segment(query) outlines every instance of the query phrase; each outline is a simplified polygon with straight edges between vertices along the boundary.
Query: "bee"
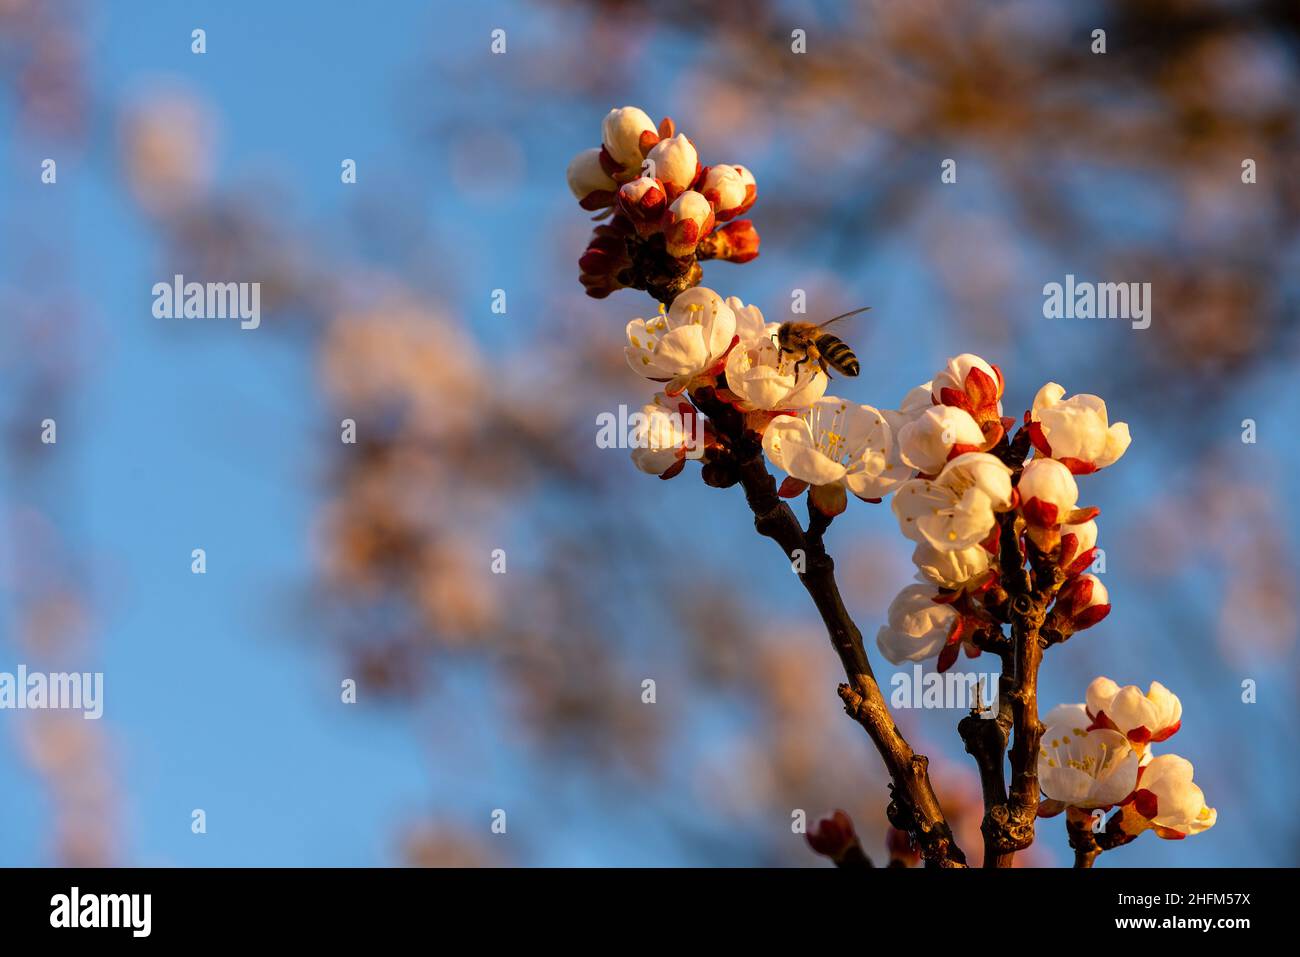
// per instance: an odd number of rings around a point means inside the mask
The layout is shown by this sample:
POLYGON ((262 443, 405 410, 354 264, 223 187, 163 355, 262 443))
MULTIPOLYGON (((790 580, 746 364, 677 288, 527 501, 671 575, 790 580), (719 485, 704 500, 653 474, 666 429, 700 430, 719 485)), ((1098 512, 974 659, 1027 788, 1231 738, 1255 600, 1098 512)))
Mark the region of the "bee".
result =
POLYGON ((799 322, 783 322, 776 332, 777 345, 783 354, 800 356, 793 367, 796 378, 801 365, 810 360, 816 362, 829 377, 829 367, 848 377, 856 377, 860 371, 860 363, 851 347, 840 338, 823 330, 831 324, 866 311, 871 307, 864 307, 831 318, 821 323, 799 322))

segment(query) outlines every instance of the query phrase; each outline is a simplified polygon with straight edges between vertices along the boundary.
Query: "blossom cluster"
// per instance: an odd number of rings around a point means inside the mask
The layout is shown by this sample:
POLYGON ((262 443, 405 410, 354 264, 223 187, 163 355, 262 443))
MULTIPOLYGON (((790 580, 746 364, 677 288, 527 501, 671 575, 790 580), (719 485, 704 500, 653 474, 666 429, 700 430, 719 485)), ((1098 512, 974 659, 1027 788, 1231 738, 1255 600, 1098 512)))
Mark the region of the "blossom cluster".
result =
MULTIPOLYGON (((602 146, 578 155, 569 167, 569 185, 582 206, 606 216, 579 263, 588 295, 600 298, 625 285, 647 290, 661 303, 656 314, 627 323, 625 357, 632 371, 661 387, 643 408, 634 438, 633 463, 642 471, 670 480, 696 459, 706 484, 724 488, 742 481, 757 518, 774 485, 758 461, 763 457, 784 475, 775 492, 784 498, 806 497, 810 534, 819 535, 853 498, 878 505, 888 498, 901 535, 912 543, 915 579, 893 599, 875 641, 890 663, 935 659, 938 672, 949 670, 962 650, 971 658, 992 649, 1009 665, 1009 651, 1056 644, 1100 622, 1111 611, 1108 591, 1092 569, 1098 556, 1098 508, 1080 502, 1079 479, 1117 463, 1131 443, 1127 424, 1110 420, 1105 400, 1047 381, 1021 416, 1004 414, 1005 379, 1000 367, 972 353, 957 355, 903 397, 897 408, 879 408, 830 394, 826 365, 798 349, 783 324, 766 321, 759 308, 700 285, 702 258, 746 261, 757 254, 757 235, 741 216, 756 199, 755 181, 743 166, 702 167, 692 143, 667 120, 656 127, 644 112, 627 106, 605 117, 602 146)), ((1073 828, 1099 809, 1121 808, 1106 824, 1111 847, 1148 830, 1172 840, 1213 827, 1217 816, 1193 781, 1193 766, 1178 755, 1152 753, 1181 726, 1181 703, 1158 682, 1145 693, 1100 677, 1088 687, 1086 704, 1060 706, 1047 715, 1037 763, 1043 817, 1067 811, 1073 828)), ((846 817, 835 817, 809 836, 813 846, 842 864, 856 844, 846 817)), ((1015 714, 1016 741, 1026 733, 1015 714)))
MULTIPOLYGON (((700 286, 681 294, 655 317, 634 319, 627 327, 626 360, 637 373, 666 387, 647 413, 669 408, 672 396, 707 394, 742 413, 746 430, 759 436, 766 457, 786 474, 779 493, 788 498, 808 493, 810 506, 831 517, 844 511, 850 496, 872 503, 890 497, 901 534, 913 543, 917 582, 904 588, 893 601, 876 643, 893 664, 937 657, 940 671, 951 667, 960 649, 978 655, 977 634, 1002 622, 1007 593, 1002 579, 1000 531, 1006 520, 1017 522, 1021 565, 1030 546, 1061 569, 1064 579, 1052 607, 1051 625, 1066 635, 1094 625, 1109 612, 1109 596, 1099 577, 1087 572, 1096 557, 1098 508, 1080 506, 1076 475, 1088 474, 1117 461, 1130 443, 1127 425, 1109 422, 1105 402, 1093 394, 1070 396, 1056 383, 1045 384, 1024 416, 1020 444, 1034 456, 1017 469, 1008 432, 1017 421, 1003 415, 1004 378, 998 367, 971 353, 954 357, 927 382, 910 391, 897 409, 880 409, 827 394, 828 376, 813 363, 796 363, 775 344, 778 324, 765 322, 758 308, 700 286)), ((688 436, 666 425, 645 430, 654 454, 639 453, 637 466, 668 478, 681 472, 688 436), (674 443, 658 450, 655 441, 674 443)), ((727 453, 715 443, 701 458, 718 463, 727 453)))
POLYGON ((1046 715, 1038 762, 1038 777, 1044 797, 1038 815, 1049 817, 1066 811, 1084 818, 1120 806, 1120 812, 1107 823, 1107 830, 1127 841, 1148 829, 1163 839, 1182 839, 1215 826, 1218 812, 1207 806, 1203 792, 1193 781, 1193 764, 1174 753, 1154 755, 1152 745, 1166 740, 1181 728, 1182 707, 1179 698, 1158 682, 1152 682, 1145 694, 1135 685, 1121 687, 1108 677, 1098 677, 1087 687, 1085 703, 1059 705, 1046 715))
POLYGON ((610 110, 602 124, 602 145, 577 153, 567 168, 568 185, 581 207, 610 220, 597 227, 579 262, 581 281, 590 297, 601 298, 622 287, 651 289, 678 281, 682 289, 698 280, 691 270, 697 258, 723 259, 743 264, 758 256, 759 238, 750 220, 738 219, 755 203, 757 187, 753 174, 744 166, 735 164, 702 165, 694 143, 667 117, 657 126, 643 110, 630 106, 610 110))
POLYGON ((1089 569, 1097 555, 1099 509, 1080 505, 1076 475, 1090 474, 1119 460, 1131 440, 1126 423, 1110 424, 1105 402, 1095 395, 1081 394, 1065 399, 1066 389, 1049 382, 1038 391, 1014 442, 1009 434, 1017 420, 1003 415, 1004 379, 1000 368, 972 354, 955 356, 928 382, 911 391, 898 410, 884 413, 895 431, 898 460, 916 472, 893 492, 892 507, 903 535, 916 544, 912 555, 918 583, 903 589, 890 605, 887 624, 878 632, 877 645, 893 664, 938 656, 939 671, 951 666, 961 645, 971 657, 979 654, 978 636, 1004 621, 1008 573, 1017 574, 1031 555, 1058 568, 1062 577, 1047 624, 1063 637, 1097 624, 1110 610, 1108 590, 1089 569), (1003 568, 1008 554, 1000 538, 1004 527, 1014 531, 1013 568, 1003 568), (1032 446, 1033 458, 1022 461, 1032 446))

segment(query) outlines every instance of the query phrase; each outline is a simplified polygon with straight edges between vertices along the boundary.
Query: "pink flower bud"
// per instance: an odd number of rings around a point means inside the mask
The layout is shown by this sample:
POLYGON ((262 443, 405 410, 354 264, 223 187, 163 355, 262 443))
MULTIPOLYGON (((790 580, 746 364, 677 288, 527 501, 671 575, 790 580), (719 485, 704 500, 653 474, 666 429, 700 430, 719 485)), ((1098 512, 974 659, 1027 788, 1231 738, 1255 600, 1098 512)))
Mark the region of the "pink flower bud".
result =
POLYGON ((1074 632, 1088 628, 1105 618, 1110 609, 1107 589, 1095 575, 1086 574, 1067 580, 1058 593, 1054 610, 1074 632))
POLYGON ((1020 511, 1030 525, 1042 528, 1057 528, 1074 509, 1078 498, 1078 489, 1076 481, 1068 468, 1056 460, 1043 458, 1034 458, 1024 468, 1017 486, 1020 499, 1020 511))
POLYGON ((806 839, 814 851, 837 861, 858 841, 851 818, 845 811, 836 809, 831 816, 820 820, 810 828, 806 835, 806 839))
POLYGON ((624 184, 618 191, 618 205, 620 210, 636 227, 638 233, 643 236, 647 236, 661 229, 666 205, 666 196, 663 186, 658 180, 644 176, 624 184))
POLYGON ((566 175, 569 187, 584 209, 597 210, 614 205, 615 192, 617 185, 601 165, 599 149, 593 148, 581 152, 574 157, 567 168, 566 175))
POLYGON ((661 140, 648 152, 642 165, 642 174, 660 181, 665 187, 667 198, 671 201, 694 184, 701 170, 696 149, 684 133, 661 140))
POLYGON ((933 377, 931 387, 934 401, 964 409, 981 425, 986 447, 992 447, 1001 437, 1008 425, 1001 419, 1001 399, 1004 389, 1004 381, 1000 369, 975 355, 967 353, 951 358, 946 367, 933 377))
POLYGON ((725 223, 751 208, 756 197, 756 186, 751 175, 743 168, 723 164, 707 168, 703 174, 700 191, 713 206, 717 220, 725 223))
POLYGON ((632 232, 631 225, 624 219, 616 215, 611 221, 595 228, 592 238, 579 260, 580 281, 591 298, 603 298, 625 285, 619 278, 619 274, 632 265, 627 252, 626 236, 632 232))
POLYGON ((747 263, 759 255, 760 238, 751 220, 736 220, 721 227, 712 234, 717 240, 717 253, 715 258, 736 263, 747 263))
POLYGON ((1084 571, 1095 559, 1097 552, 1098 528, 1095 520, 1090 519, 1084 522, 1076 524, 1062 524, 1060 531, 1060 551, 1058 562, 1066 571, 1066 575, 1075 575, 1084 571))
POLYGON ((714 227, 713 211, 707 200, 698 192, 686 190, 668 207, 663 220, 663 227, 668 253, 678 259, 693 255, 701 238, 714 227))

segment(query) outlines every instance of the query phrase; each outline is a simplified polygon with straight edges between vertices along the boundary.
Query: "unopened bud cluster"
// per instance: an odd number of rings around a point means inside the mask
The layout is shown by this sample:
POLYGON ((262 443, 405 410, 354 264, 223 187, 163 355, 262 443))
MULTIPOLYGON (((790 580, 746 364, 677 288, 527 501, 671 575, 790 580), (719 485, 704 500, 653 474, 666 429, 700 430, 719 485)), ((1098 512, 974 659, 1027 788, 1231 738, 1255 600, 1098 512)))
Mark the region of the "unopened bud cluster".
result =
POLYGON ((758 256, 759 238, 750 220, 736 219, 752 206, 756 197, 756 180, 745 166, 735 165, 702 166, 693 142, 666 117, 657 127, 645 112, 635 107, 612 109, 602 122, 602 145, 577 154, 567 169, 568 186, 582 207, 610 220, 597 227, 579 262, 581 282, 591 297, 602 298, 623 287, 647 290, 663 303, 700 282, 699 260, 722 259, 743 264, 758 256))

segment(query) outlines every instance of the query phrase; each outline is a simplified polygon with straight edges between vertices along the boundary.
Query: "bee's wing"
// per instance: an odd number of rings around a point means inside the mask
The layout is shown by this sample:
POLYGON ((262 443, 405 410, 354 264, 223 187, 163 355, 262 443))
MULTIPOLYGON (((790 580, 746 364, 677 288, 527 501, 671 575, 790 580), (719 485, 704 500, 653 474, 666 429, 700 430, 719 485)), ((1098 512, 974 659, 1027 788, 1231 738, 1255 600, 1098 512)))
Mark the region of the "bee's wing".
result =
POLYGON ((869 311, 871 307, 869 306, 853 310, 831 318, 823 322, 818 324, 818 328, 824 328, 835 322, 846 319, 864 312, 869 311))

